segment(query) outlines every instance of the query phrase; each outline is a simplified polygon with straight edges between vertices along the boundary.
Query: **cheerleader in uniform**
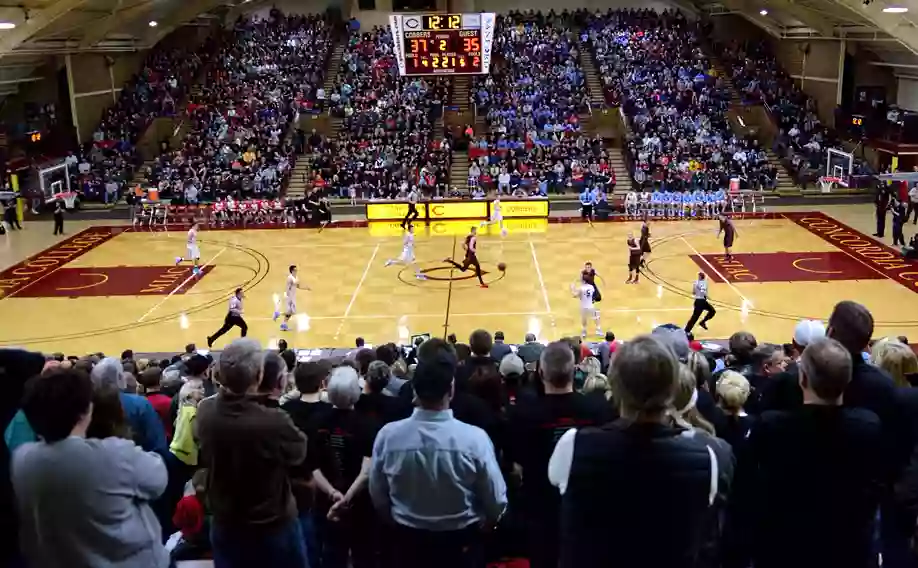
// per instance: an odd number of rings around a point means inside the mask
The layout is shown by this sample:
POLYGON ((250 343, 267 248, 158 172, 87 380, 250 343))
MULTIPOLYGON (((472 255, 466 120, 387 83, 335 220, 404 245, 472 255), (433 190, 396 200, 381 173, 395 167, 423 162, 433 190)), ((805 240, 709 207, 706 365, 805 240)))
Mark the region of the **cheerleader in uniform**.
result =
POLYGON ((629 251, 629 259, 628 263, 629 277, 625 284, 636 284, 639 280, 639 273, 641 257, 641 250, 637 241, 634 237, 633 233, 628 233, 627 244, 629 251))
POLYGON ((646 266, 646 260, 648 259, 651 252, 650 237, 650 231, 647 217, 645 214, 640 231, 639 246, 641 253, 640 267, 646 266))

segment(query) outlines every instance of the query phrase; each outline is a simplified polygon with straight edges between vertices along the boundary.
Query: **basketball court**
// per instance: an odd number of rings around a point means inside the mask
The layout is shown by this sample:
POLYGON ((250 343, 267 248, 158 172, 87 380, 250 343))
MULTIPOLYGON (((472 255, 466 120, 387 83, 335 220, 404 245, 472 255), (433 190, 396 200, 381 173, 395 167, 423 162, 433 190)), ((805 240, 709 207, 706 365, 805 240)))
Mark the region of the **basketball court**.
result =
MULTIPOLYGON (((243 287, 249 334, 270 346, 283 337, 295 348, 349 346, 358 335, 370 343, 407 342, 412 335, 455 333, 463 339, 475 328, 504 331, 509 341, 522 341, 528 331, 547 341, 580 333, 579 306, 569 291, 585 261, 592 261, 600 276, 602 325, 624 339, 665 323, 684 325, 691 312, 691 284, 700 270, 709 276, 711 300, 719 312, 707 331, 695 328, 698 338, 726 338, 734 331, 747 328, 763 341, 788 342, 795 324, 801 318, 825 319, 836 302, 849 298, 866 304, 877 319, 876 336, 912 334, 918 323, 918 266, 902 261, 900 255, 850 225, 866 230, 873 209, 869 205, 824 207, 821 213, 778 212, 763 218, 736 220, 738 234, 732 263, 724 259, 715 221, 652 222, 653 253, 639 285, 627 285, 627 232, 640 230, 638 222, 554 223, 544 220, 508 220, 509 236, 483 230, 478 252, 490 289, 480 289, 473 275, 448 268, 442 259, 462 255, 461 240, 473 222, 457 221, 418 226, 416 252, 427 281, 417 281, 411 268, 383 265, 402 251, 398 223, 376 223, 360 228, 202 230, 199 239, 204 269, 201 277, 193 277, 189 265, 174 267, 174 259, 185 252, 185 231, 152 232, 117 226, 68 227, 66 238, 49 247, 51 224, 35 223, 0 240, 0 257, 7 268, 0 275, 0 345, 79 354, 94 351, 180 351, 188 342, 203 346, 207 337, 221 326, 232 290, 243 287), (297 293, 299 309, 286 333, 271 318, 291 263, 299 266, 301 282, 313 289, 297 293), (505 274, 497 270, 498 261, 508 264, 505 274)), ((217 342, 217 349, 238 335, 236 328, 217 342)))

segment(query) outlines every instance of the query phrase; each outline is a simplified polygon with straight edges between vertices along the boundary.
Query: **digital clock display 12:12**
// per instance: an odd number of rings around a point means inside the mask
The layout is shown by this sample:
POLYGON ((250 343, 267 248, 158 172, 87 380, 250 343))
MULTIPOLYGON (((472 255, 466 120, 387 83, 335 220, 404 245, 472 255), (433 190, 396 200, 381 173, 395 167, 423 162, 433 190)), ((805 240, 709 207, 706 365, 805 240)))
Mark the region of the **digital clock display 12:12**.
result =
POLYGON ((424 31, 406 32, 404 36, 405 70, 407 75, 482 73, 482 50, 480 30, 460 30, 424 31))

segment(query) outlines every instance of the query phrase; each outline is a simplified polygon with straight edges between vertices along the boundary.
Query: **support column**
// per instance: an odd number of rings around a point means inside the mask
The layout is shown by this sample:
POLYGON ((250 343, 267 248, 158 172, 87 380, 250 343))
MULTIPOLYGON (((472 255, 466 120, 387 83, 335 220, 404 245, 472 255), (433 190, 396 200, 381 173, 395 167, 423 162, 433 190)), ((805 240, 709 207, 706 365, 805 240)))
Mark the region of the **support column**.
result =
POLYGON ((838 65, 837 80, 836 105, 841 105, 843 100, 845 63, 846 57, 847 43, 843 36, 839 43, 838 65))
POLYGON ((71 54, 65 54, 65 63, 71 112, 73 126, 75 130, 76 139, 79 145, 82 145, 77 108, 75 94, 72 67, 72 59, 71 54))
POLYGON ((115 85, 114 80, 113 68, 113 64, 108 64, 107 62, 108 71, 110 79, 110 84, 112 100, 112 104, 115 105, 117 102, 115 85))

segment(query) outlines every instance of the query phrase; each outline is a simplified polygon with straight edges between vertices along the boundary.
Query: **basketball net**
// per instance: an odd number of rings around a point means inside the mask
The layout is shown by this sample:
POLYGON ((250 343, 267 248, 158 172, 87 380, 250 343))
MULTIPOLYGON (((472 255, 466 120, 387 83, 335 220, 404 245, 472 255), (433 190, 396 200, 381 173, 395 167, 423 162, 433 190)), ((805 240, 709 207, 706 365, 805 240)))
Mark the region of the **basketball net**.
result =
POLYGON ((75 192, 64 192, 60 193, 53 194, 53 199, 59 199, 63 201, 66 209, 70 210, 75 208, 75 203, 77 195, 75 192))
POLYGON ((830 193, 834 187, 836 187, 839 181, 839 178, 828 176, 824 176, 819 178, 819 183, 823 194, 824 193, 830 193))

